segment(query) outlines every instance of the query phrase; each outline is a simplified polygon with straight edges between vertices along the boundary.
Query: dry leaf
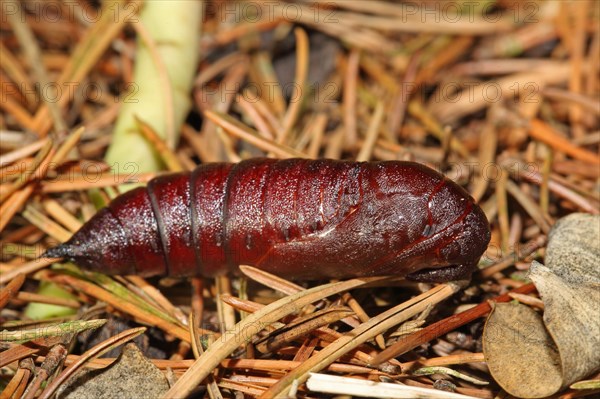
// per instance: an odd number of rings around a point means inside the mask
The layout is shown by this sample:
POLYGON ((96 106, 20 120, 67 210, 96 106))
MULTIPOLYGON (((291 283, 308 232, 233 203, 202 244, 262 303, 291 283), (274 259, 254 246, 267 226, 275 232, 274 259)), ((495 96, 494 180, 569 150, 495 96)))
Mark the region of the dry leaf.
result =
POLYGON ((484 354, 494 378, 505 390, 515 396, 533 398, 549 396, 600 369, 600 313, 598 307, 600 301, 600 215, 572 214, 557 222, 550 233, 546 257, 546 266, 534 261, 531 267, 530 276, 542 298, 545 306, 543 321, 534 311, 523 305, 512 305, 509 316, 498 314, 500 307, 489 317, 484 336, 484 354), (504 333, 515 333, 513 341, 502 343, 504 333))
POLYGON ((581 213, 575 213, 558 220, 549 234, 549 240, 546 253, 546 265, 555 274, 570 283, 591 285, 597 288, 600 284, 600 216, 581 213))
POLYGON ((541 315, 529 307, 518 303, 500 303, 495 305, 486 323, 483 336, 483 350, 487 364, 493 376, 500 386, 512 395, 517 397, 536 398, 548 396, 548 390, 555 392, 561 387, 561 376, 560 361, 558 351, 551 338, 544 326, 541 315))

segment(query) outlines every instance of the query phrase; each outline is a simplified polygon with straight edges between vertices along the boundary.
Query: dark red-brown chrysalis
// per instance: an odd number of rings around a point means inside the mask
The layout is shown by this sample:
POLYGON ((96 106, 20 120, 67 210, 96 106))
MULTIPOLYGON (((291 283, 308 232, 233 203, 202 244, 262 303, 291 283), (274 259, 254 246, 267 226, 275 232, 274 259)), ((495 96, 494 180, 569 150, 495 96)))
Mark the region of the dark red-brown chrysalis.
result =
POLYGON ((237 270, 237 265, 246 264, 290 279, 316 279, 382 275, 399 275, 422 281, 443 281, 468 276, 491 240, 487 218, 465 190, 435 171, 417 163, 392 161, 359 163, 346 161, 293 159, 251 159, 237 164, 217 163, 202 165, 192 172, 160 176, 150 181, 146 188, 137 188, 118 197, 107 207, 101 210, 66 243, 49 250, 44 256, 68 258, 83 267, 111 274, 166 275, 179 276, 190 275, 213 276, 237 270))

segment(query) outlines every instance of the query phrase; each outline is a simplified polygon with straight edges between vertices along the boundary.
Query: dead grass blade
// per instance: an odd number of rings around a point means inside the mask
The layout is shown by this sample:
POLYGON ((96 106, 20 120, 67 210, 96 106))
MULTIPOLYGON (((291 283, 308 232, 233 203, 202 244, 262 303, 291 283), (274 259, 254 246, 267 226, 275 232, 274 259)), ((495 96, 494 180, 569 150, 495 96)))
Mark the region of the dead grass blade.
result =
POLYGON ((296 91, 292 97, 285 114, 283 118, 283 128, 277 138, 277 143, 281 144, 285 143, 292 129, 295 125, 299 117, 300 110, 304 103, 308 90, 307 82, 309 59, 309 43, 308 36, 304 30, 297 27, 294 31, 296 39, 296 60, 295 83, 296 91))
POLYGON ((30 205, 29 204, 23 212, 22 211, 22 216, 26 219, 33 225, 37 227, 42 231, 46 233, 51 237, 60 242, 65 242, 71 237, 72 233, 66 230, 61 226, 30 205))
MULTIPOLYGON (((152 127, 136 116, 135 121, 138 126, 138 130, 142 135, 145 138, 149 141, 166 165, 168 170, 172 172, 181 172, 185 170, 178 159, 174 151, 156 132, 152 127)), ((175 135, 170 126, 171 131, 167 130, 167 134, 175 135)), ((173 141, 176 139, 172 138, 169 140, 173 141)), ((169 94, 172 91, 168 90, 169 94)))
POLYGON ((292 295, 305 289, 304 288, 285 279, 251 266, 245 265, 241 265, 239 270, 249 278, 266 286, 288 295, 292 295))
POLYGON ((54 144, 53 141, 47 141, 37 154, 34 159, 32 167, 19 176, 15 182, 7 190, 3 190, 0 194, 0 201, 3 202, 35 177, 39 178, 44 176, 48 163, 54 154, 53 148, 54 144))
POLYGON ((48 266, 53 263, 61 259, 49 259, 43 258, 41 259, 36 259, 32 261, 19 266, 13 270, 0 274, 0 284, 2 285, 6 284, 16 277, 20 274, 26 275, 37 271, 43 268, 48 266))
POLYGON ((302 158, 306 158, 306 155, 292 148, 261 137, 255 130, 251 129, 230 116, 229 115, 218 112, 207 110, 204 115, 210 120, 231 134, 256 146, 266 152, 271 152, 282 158, 292 158, 297 157, 302 158))
POLYGON ((61 298, 53 296, 42 295, 34 293, 28 292, 19 292, 16 298, 21 301, 39 303, 49 304, 61 306, 68 307, 75 309, 81 309, 82 303, 76 300, 70 299, 61 298))
MULTIPOLYGON (((145 305, 146 309, 140 307, 140 302, 131 302, 104 289, 94 284, 75 277, 64 275, 57 275, 53 277, 53 281, 68 285, 89 295, 105 302, 117 309, 133 316, 140 321, 157 327, 162 329, 166 332, 175 336, 187 342, 190 342, 190 337, 188 331, 178 324, 177 320, 169 321, 169 316, 157 310, 149 310, 147 302, 145 305)), ((129 294, 128 298, 133 298, 129 294)))
MULTIPOLYGON (((66 66, 62 71, 57 83, 60 87, 69 82, 82 82, 92 68, 97 64, 99 59, 104 53, 132 16, 131 10, 141 10, 141 2, 136 0, 129 2, 121 0, 113 0, 103 4, 99 20, 87 30, 83 38, 79 41, 66 66)), ((34 125, 32 130, 44 137, 47 133, 51 126, 51 120, 48 116, 48 109, 45 105, 37 110, 34 119, 34 125)), ((58 106, 63 107, 72 100, 71 95, 63 95, 58 98, 58 106)))
POLYGON ((294 382, 302 383, 309 377, 309 373, 319 371, 346 353, 394 326, 420 313, 433 303, 438 303, 456 292, 459 287, 446 284, 442 284, 389 310, 384 312, 364 323, 349 333, 343 335, 281 379, 261 396, 262 399, 286 397, 294 382))
POLYGON ((164 398, 178 398, 187 395, 227 356, 239 346, 250 341, 254 335, 275 321, 300 309, 304 306, 317 300, 358 287, 376 279, 354 279, 347 281, 322 285, 281 299, 250 315, 235 326, 235 333, 229 337, 226 335, 209 347, 203 356, 195 362, 166 394, 164 398))
POLYGON ((0 290, 0 310, 4 308, 11 298, 13 298, 18 294, 21 287, 25 280, 25 274, 18 273, 12 280, 10 280, 6 286, 0 290))
MULTIPOLYGON (((199 359, 204 353, 204 345, 208 346, 213 341, 206 341, 203 343, 201 338, 198 332, 197 324, 197 320, 195 318, 194 313, 190 313, 188 325, 190 330, 191 342, 193 352, 195 359, 199 359)), ((207 375, 207 390, 209 395, 211 399, 221 399, 223 398, 213 374, 207 375)))
POLYGON ((424 359, 402 363, 402 370, 406 372, 413 370, 419 367, 428 366, 434 367, 473 363, 483 363, 485 360, 483 353, 460 353, 462 354, 450 355, 427 359, 424 359))
POLYGON ((506 183, 506 189, 521 205, 541 229, 543 233, 547 235, 549 232, 553 222, 549 215, 543 212, 539 205, 528 196, 512 181, 509 179, 506 183))
POLYGON ((59 97, 56 87, 52 85, 44 63, 42 59, 41 50, 29 24, 24 23, 21 19, 24 14, 20 2, 13 0, 6 0, 13 12, 7 13, 7 18, 21 46, 35 77, 37 83, 36 88, 41 91, 50 89, 50 93, 39 95, 43 103, 49 110, 53 122, 57 132, 64 133, 68 130, 67 125, 58 104, 54 101, 48 100, 59 97))
MULTIPOLYGON (((0 231, 1 233, 12 219, 15 214, 21 209, 28 199, 33 192, 35 188, 31 185, 27 185, 22 189, 17 191, 1 204, 0 205, 0 231)), ((3 279, 0 275, 0 281, 3 279)))
POLYGON ((61 205, 56 201, 52 199, 47 199, 42 202, 42 206, 47 213, 59 222, 63 226, 67 228, 71 232, 75 232, 82 226, 82 222, 75 217, 61 205))
POLYGON ((312 331, 340 320, 355 313, 351 309, 344 307, 331 307, 307 315, 293 321, 282 328, 274 331, 267 336, 259 340, 255 345, 256 349, 262 353, 274 352, 288 343, 299 338, 307 335, 312 331))
POLYGON ((90 329, 96 329, 105 324, 108 320, 101 319, 86 321, 76 320, 56 325, 51 325, 29 330, 20 330, 12 331, 4 330, 0 332, 0 341, 9 342, 27 342, 41 338, 54 337, 69 334, 75 334, 90 329))
POLYGON ((187 319, 181 310, 171 303, 171 301, 161 293, 158 289, 143 278, 138 276, 126 276, 126 279, 132 283, 144 294, 149 298, 159 307, 175 320, 177 320, 183 324, 187 322, 187 319))
POLYGON ((156 177, 156 173, 140 173, 116 174, 110 170, 94 176, 92 181, 89 176, 82 175, 80 176, 60 176, 56 179, 52 181, 43 181, 41 184, 41 193, 56 193, 72 191, 87 190, 94 188, 101 188, 117 186, 124 184, 134 184, 146 183, 153 178, 156 177))
POLYGON ((29 379, 32 373, 28 368, 19 367, 17 371, 13 377, 0 394, 0 399, 20 398, 26 387, 29 379))
POLYGON ((344 76, 343 107, 343 117, 345 137, 347 141, 346 145, 351 148, 356 144, 358 137, 356 112, 358 79, 360 55, 358 51, 354 50, 349 54, 346 66, 346 70, 344 76))
MULTIPOLYGON (((372 365, 376 365, 407 352, 422 344, 445 334, 480 317, 485 316, 491 309, 489 302, 484 302, 475 307, 432 324, 421 330, 407 337, 384 350, 373 358, 372 365)), ((535 291, 535 286, 531 283, 516 289, 510 292, 524 293, 525 294, 535 291)), ((507 302, 513 299, 507 294, 495 297, 494 302, 507 302)))
POLYGON ((359 152, 356 159, 358 162, 367 161, 371 159, 374 147, 380 131, 383 119, 385 109, 382 101, 378 101, 375 107, 375 109, 367 131, 365 139, 359 152))
POLYGON ((30 155, 42 150, 46 146, 48 145, 49 139, 45 138, 23 146, 10 152, 0 155, 0 165, 7 165, 23 159, 30 155))
POLYGON ((531 129, 528 131, 531 137, 548 145, 557 151, 562 152, 584 162, 600 165, 600 157, 596 154, 581 148, 575 145, 570 141, 557 133, 554 129, 544 122, 538 119, 533 119, 530 123, 531 129))
POLYGON ((80 141, 82 136, 85 131, 84 126, 77 128, 70 134, 67 137, 58 147, 52 159, 52 163, 54 167, 59 164, 60 164, 66 159, 68 155, 75 147, 80 141))
POLYGON ((386 382, 376 382, 354 378, 314 373, 310 373, 310 377, 307 382, 308 388, 312 391, 320 393, 325 393, 343 395, 353 395, 383 398, 410 399, 478 399, 473 396, 468 396, 451 392, 445 392, 430 388, 419 387, 397 384, 386 382))

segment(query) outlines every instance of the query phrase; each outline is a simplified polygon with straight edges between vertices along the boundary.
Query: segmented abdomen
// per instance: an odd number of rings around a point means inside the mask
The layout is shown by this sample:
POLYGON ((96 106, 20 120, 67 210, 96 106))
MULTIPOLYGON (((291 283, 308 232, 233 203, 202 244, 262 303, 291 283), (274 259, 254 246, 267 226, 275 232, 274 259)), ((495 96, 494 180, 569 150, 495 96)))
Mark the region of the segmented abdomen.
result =
POLYGON ((235 270, 238 264, 249 264, 279 275, 299 279, 412 273, 424 268, 476 262, 489 241, 489 228, 484 215, 464 190, 429 168, 411 162, 383 162, 361 163, 333 160, 275 159, 253 159, 236 164, 220 163, 202 165, 192 172, 161 176, 151 180, 146 188, 138 188, 119 197, 87 223, 69 242, 49 254, 71 258, 85 267, 107 271, 115 274, 170 275, 197 275, 212 276, 235 270))
POLYGON ((298 159, 279 161, 268 159, 256 159, 236 164, 209 164, 199 167, 192 174, 170 175, 153 179, 148 185, 147 190, 165 256, 167 274, 178 275, 190 274, 190 265, 195 265, 198 274, 211 275, 222 273, 226 269, 232 270, 239 264, 259 265, 272 262, 272 249, 277 245, 302 239, 337 224, 350 210, 360 202, 360 164, 347 162, 313 161, 298 159))

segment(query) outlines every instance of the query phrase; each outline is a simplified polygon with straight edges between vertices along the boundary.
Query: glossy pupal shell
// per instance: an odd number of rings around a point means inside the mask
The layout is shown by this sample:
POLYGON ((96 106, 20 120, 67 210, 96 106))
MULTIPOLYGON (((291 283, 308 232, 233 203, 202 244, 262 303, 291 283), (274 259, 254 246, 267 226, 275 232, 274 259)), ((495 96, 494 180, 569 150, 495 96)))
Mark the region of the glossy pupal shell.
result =
POLYGON ((237 164, 217 163, 201 165, 192 172, 160 176, 150 181, 148 185, 123 194, 92 218, 66 243, 50 250, 45 256, 67 258, 86 268, 113 274, 166 275, 181 276, 190 275, 213 276, 237 270, 238 265, 247 264, 290 279, 349 278, 359 276, 398 275, 426 281, 450 280, 470 274, 490 240, 489 224, 484 214, 464 189, 435 171, 418 163, 394 161, 369 162, 293 159, 251 159, 237 164))

